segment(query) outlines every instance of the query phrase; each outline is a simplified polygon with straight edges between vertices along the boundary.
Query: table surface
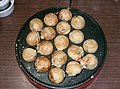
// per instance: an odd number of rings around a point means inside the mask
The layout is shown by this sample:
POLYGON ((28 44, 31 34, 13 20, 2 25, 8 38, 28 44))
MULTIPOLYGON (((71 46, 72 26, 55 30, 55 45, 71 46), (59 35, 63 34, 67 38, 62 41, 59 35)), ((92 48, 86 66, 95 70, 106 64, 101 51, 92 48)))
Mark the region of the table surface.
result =
MULTIPOLYGON (((15 0, 15 9, 13 13, 9 16, 4 18, 0 18, 0 89, 36 89, 25 77, 24 75, 20 69, 16 60, 15 53, 15 43, 16 37, 21 27, 26 20, 31 16, 37 12, 47 8, 59 6, 68 6, 69 2, 69 0, 22 0, 15 0)), ((107 55, 106 61, 103 68, 98 77, 96 81, 92 85, 90 89, 120 89, 120 63, 120 37, 120 1, 118 0, 73 0, 72 7, 76 8, 85 12, 92 16, 95 20, 96 19, 102 28, 105 34, 107 41, 108 50, 107 55)))

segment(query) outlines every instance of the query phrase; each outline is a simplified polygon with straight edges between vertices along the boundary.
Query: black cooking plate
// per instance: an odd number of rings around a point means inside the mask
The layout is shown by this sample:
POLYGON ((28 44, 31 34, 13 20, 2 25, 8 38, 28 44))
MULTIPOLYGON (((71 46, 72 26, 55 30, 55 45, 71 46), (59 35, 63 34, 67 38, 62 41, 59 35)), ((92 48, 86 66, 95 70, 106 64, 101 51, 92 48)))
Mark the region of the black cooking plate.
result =
MULTIPOLYGON (((94 76, 95 76, 102 67, 104 63, 107 49, 107 45, 105 37, 103 32, 101 28, 97 22, 91 17, 87 14, 79 10, 72 8, 70 8, 71 13, 72 11, 73 16, 78 15, 80 15, 85 19, 86 23, 85 27, 81 30, 84 33, 85 37, 84 42, 87 39, 91 38, 96 40, 99 46, 98 50, 94 54, 98 59, 98 65, 95 69, 91 70, 89 70, 83 69, 81 73, 78 75, 74 77, 70 77, 66 74, 65 80, 62 83, 58 84, 51 83, 49 79, 48 78, 48 72, 44 73, 38 73, 35 68, 34 63, 35 62, 31 62, 29 63, 24 61, 22 58, 21 53, 22 55, 22 50, 27 47, 30 47, 30 46, 27 45, 25 41, 27 34, 31 31, 29 27, 29 22, 34 18, 39 18, 43 21, 44 16, 49 13, 56 13, 60 11, 62 9, 67 7, 56 7, 54 8, 49 8, 39 12, 34 15, 25 22, 18 34, 16 41, 16 54, 17 60, 19 64, 19 65, 22 69, 27 75, 28 76, 36 82, 39 83, 39 84, 49 88, 63 88, 65 89, 77 87, 82 85, 89 81, 94 76)), ((63 68, 61 69, 65 70, 65 67, 68 62, 72 60, 72 59, 68 57, 67 63, 61 67, 63 68)), ((84 45, 82 44, 84 43, 77 44, 81 46, 84 45)), ((51 61, 50 55, 46 57, 48 57, 51 61)), ((54 52, 56 50, 55 46, 54 48, 54 52)), ((54 39, 51 41, 53 44, 54 39)), ((70 44, 69 46, 74 43, 69 42, 71 43, 70 44)), ((37 47, 31 47, 35 49, 37 47)), ((64 50, 64 52, 67 52, 67 50, 64 50)), ((56 26, 52 27, 55 29, 56 26)), ((45 27, 46 27, 45 23, 44 26, 45 27)), ((85 51, 85 55, 87 54, 85 51)), ((53 67, 55 66, 51 66, 51 68, 53 67)), ((73 27, 72 30, 74 30, 73 27)), ((69 36, 67 35, 66 35, 67 37, 69 36)), ((40 54, 37 55, 40 56, 40 54)), ((70 24, 70 21, 69 22, 70 24)), ((58 36, 58 33, 57 34, 58 36)))

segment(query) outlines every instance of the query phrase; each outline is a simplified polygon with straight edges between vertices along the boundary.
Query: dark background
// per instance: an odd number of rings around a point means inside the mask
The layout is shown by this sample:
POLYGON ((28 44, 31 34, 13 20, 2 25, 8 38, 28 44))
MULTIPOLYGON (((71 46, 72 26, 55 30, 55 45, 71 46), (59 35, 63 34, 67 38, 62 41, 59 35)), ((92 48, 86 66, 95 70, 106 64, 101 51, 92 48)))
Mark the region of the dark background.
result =
MULTIPOLYGON (((29 83, 29 82, 25 77, 21 70, 20 69, 16 60, 15 53, 15 43, 16 37, 21 27, 26 20, 35 13, 47 8, 58 6, 68 6, 69 2, 69 0, 15 0, 15 9, 13 13, 10 16, 0 19, 0 89, 36 89, 33 85, 29 83)), ((120 89, 120 46, 120 1, 118 0, 73 0, 72 7, 76 8, 85 12, 92 16, 100 25, 102 28, 105 34, 107 40, 108 50, 106 61, 103 68, 95 82, 92 85, 90 89, 120 89)))

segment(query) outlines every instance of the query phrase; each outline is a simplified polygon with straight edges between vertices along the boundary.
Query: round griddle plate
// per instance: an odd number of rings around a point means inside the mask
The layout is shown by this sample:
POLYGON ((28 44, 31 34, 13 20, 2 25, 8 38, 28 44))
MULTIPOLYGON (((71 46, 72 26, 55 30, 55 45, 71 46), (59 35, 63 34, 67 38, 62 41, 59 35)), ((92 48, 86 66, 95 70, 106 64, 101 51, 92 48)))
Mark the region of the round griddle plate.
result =
MULTIPOLYGON (((85 37, 84 41, 88 39, 95 39, 97 42, 99 46, 98 50, 94 54, 98 59, 98 64, 96 68, 92 70, 89 70, 83 69, 81 73, 74 77, 70 77, 66 74, 65 80, 61 83, 59 84, 55 84, 51 82, 50 81, 48 78, 48 73, 49 71, 45 73, 41 73, 37 72, 34 65, 34 61, 29 63, 24 61, 22 58, 22 53, 23 49, 28 47, 36 49, 36 47, 32 47, 27 45, 25 40, 27 35, 31 31, 29 27, 29 22, 34 18, 38 18, 42 20, 44 23, 43 19, 45 15, 49 13, 54 13, 56 14, 62 9, 67 7, 56 7, 54 8, 49 8, 39 12, 34 15, 26 21, 20 30, 17 37, 16 42, 16 55, 19 66, 21 67, 25 74, 35 81, 36 83, 40 83, 39 84, 49 88, 60 88, 65 89, 72 88, 80 86, 84 84, 93 78, 95 78, 94 77, 102 67, 104 63, 106 55, 107 49, 107 45, 105 37, 103 32, 101 28, 97 22, 91 17, 87 14, 79 10, 72 8, 70 8, 71 13, 72 11, 73 16, 78 15, 80 15, 85 19, 86 23, 85 27, 81 30, 84 33, 85 37)), ((65 72, 65 67, 68 62, 72 60, 72 59, 68 57, 67 63, 61 67, 65 72)), ((83 45, 83 41, 82 43, 78 44, 78 46, 82 46, 83 45)), ((51 61, 51 56, 47 56, 51 61)), ((64 52, 67 53, 67 49, 64 50, 64 52)), ((53 43, 54 41, 54 39, 50 41, 53 43)), ((69 46, 73 44, 71 41, 69 46)), ((55 46, 54 48, 54 52, 56 50, 55 46)), ((54 30, 56 26, 53 26, 54 30)), ((55 66, 51 66, 52 69, 55 66)), ((73 27, 71 31, 74 30, 73 27)), ((56 36, 59 35, 58 32, 56 36)), ((36 55, 39 56, 40 56, 40 54, 36 55)), ((45 23, 44 26, 45 27, 46 27, 45 23)), ((87 54, 85 51, 85 55, 87 54)), ((71 22, 69 21, 68 21, 69 23, 71 22)), ((66 35, 67 37, 69 36, 67 35, 66 35)), ((59 22, 61 21, 60 19, 59 22)))

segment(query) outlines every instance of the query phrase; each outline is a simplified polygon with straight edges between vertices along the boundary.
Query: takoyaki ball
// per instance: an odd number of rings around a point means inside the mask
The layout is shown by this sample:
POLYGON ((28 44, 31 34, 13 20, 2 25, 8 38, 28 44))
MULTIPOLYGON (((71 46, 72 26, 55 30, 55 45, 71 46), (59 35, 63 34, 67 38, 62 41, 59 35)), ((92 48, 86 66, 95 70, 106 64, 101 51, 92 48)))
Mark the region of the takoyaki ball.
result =
POLYGON ((72 61, 68 63, 66 67, 66 71, 69 77, 70 76, 76 76, 77 74, 81 74, 80 73, 83 68, 79 63, 75 61, 72 61))
POLYGON ((41 32, 41 39, 50 40, 52 40, 54 38, 56 34, 55 30, 51 27, 45 27, 41 32))
POLYGON ((68 49, 68 51, 67 52, 69 57, 76 61, 80 60, 81 58, 84 54, 83 48, 80 46, 75 45, 71 45, 68 49))
POLYGON ((83 32, 82 32, 78 30, 73 30, 69 35, 69 37, 70 41, 76 44, 80 43, 84 40, 84 36, 83 32))
POLYGON ((50 81, 57 84, 58 83, 60 83, 64 80, 65 76, 65 72, 62 70, 64 69, 62 69, 58 67, 59 68, 52 68, 50 71, 48 76, 49 76, 50 81))
POLYGON ((37 70, 37 72, 44 72, 48 71, 51 65, 50 61, 47 57, 43 56, 39 57, 38 57, 35 62, 35 66, 37 70))
POLYGON ((60 34, 66 35, 67 34, 70 32, 71 28, 68 22, 62 21, 58 23, 56 27, 57 32, 60 34))
POLYGON ((87 55, 83 57, 80 61, 81 65, 86 69, 92 70, 93 69, 97 67, 98 61, 97 57, 95 55, 91 54, 87 54, 87 55))
POLYGON ((68 9, 62 9, 59 13, 59 19, 64 21, 68 21, 71 20, 72 16, 72 14, 70 10, 68 9))
POLYGON ((25 48, 22 53, 22 57, 24 61, 25 60, 27 62, 31 62, 35 60, 36 58, 36 54, 37 56, 36 50, 31 48, 25 48))
POLYGON ((83 17, 81 16, 74 16, 71 21, 71 24, 74 29, 80 29, 84 28, 85 24, 85 21, 83 17))
POLYGON ((26 43, 30 46, 34 46, 38 44, 40 40, 40 37, 39 32, 33 31, 29 33, 26 38, 26 43))
POLYGON ((49 41, 43 41, 37 44, 37 52, 41 54, 42 55, 48 55, 52 53, 53 51, 53 44, 49 41))
POLYGON ((91 53, 95 53, 97 51, 98 47, 98 46, 97 42, 93 39, 89 39, 87 40, 83 43, 83 47, 86 52, 91 53))
POLYGON ((53 13, 48 13, 50 14, 46 14, 44 18, 44 23, 49 26, 54 26, 58 23, 58 19, 56 15, 53 13))
POLYGON ((43 23, 40 19, 36 18, 35 18, 31 20, 29 24, 30 29, 33 31, 41 31, 43 27, 43 23))
POLYGON ((54 41, 54 44, 57 49, 58 50, 62 50, 67 48, 69 44, 69 40, 66 36, 62 35, 60 35, 56 37, 54 41))
POLYGON ((55 51, 52 55, 52 65, 57 66, 55 67, 60 67, 64 64, 65 64, 67 60, 67 56, 63 51, 59 50, 57 51, 55 51))

